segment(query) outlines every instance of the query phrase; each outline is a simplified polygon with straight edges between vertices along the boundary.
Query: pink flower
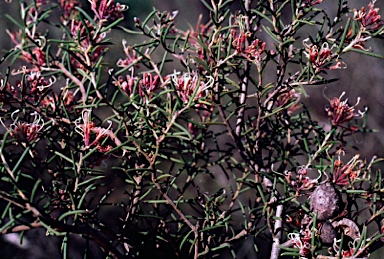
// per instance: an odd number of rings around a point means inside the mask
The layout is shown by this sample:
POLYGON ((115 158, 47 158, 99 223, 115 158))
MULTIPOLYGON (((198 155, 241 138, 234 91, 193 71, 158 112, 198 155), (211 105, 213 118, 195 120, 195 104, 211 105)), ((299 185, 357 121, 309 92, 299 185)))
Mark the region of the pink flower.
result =
POLYGON ((104 38, 106 34, 98 34, 95 38, 95 33, 96 29, 91 23, 87 21, 84 23, 81 21, 76 20, 72 20, 71 26, 70 29, 72 37, 72 38, 78 42, 81 48, 81 50, 85 52, 90 50, 89 49, 93 43, 97 43, 101 42, 104 38), (89 36, 87 30, 91 31, 89 36))
POLYGON ((303 233, 303 237, 298 233, 288 233, 288 239, 290 239, 292 241, 295 248, 299 248, 299 252, 300 256, 305 257, 305 258, 310 255, 311 251, 311 246, 310 242, 309 242, 312 236, 312 232, 308 231, 304 231, 303 233))
POLYGON ((357 117, 360 117, 365 113, 360 111, 356 112, 355 111, 354 107, 358 105, 360 98, 357 99, 357 103, 353 106, 349 106, 348 101, 348 99, 341 101, 342 96, 346 93, 344 91, 338 98, 336 97, 330 101, 330 102, 329 106, 325 109, 329 118, 331 119, 331 123, 336 126, 340 125, 345 122, 347 122, 357 117))
POLYGON ((87 149, 95 145, 98 149, 103 149, 100 145, 100 140, 103 138, 107 137, 109 134, 109 130, 112 125, 112 122, 108 122, 111 124, 107 127, 109 128, 96 127, 94 123, 90 120, 90 115, 91 111, 87 109, 86 109, 82 111, 82 117, 78 118, 75 122, 76 128, 75 126, 75 131, 80 134, 83 138, 84 143, 85 145, 85 149, 87 149), (95 137, 91 141, 91 133, 95 133, 95 137))
POLYGON ((160 78, 158 75, 154 75, 146 72, 142 74, 142 79, 133 76, 133 69, 131 75, 126 75, 125 80, 123 76, 119 76, 117 80, 114 81, 114 84, 122 89, 124 93, 128 96, 130 96, 133 94, 138 93, 141 98, 143 98, 150 95, 157 90, 159 86, 160 78))
POLYGON ((347 164, 344 164, 339 157, 334 163, 333 172, 332 174, 334 183, 338 185, 348 185, 350 180, 352 182, 359 176, 360 172, 360 169, 359 164, 362 164, 362 160, 359 160, 359 155, 355 155, 347 164))
POLYGON ((126 75, 125 79, 123 76, 120 76, 112 83, 122 89, 124 93, 128 96, 130 96, 133 94, 133 90, 136 85, 138 81, 138 78, 133 76, 134 75, 126 75))
POLYGON ((343 62, 341 61, 337 61, 335 65, 330 66, 329 69, 332 70, 344 69, 348 66, 343 62))
POLYGON ((11 40, 15 45, 14 49, 19 49, 21 53, 21 58, 29 64, 32 64, 36 66, 37 70, 39 70, 42 66, 46 65, 46 57, 44 52, 40 47, 26 48, 24 47, 25 41, 22 35, 22 31, 20 30, 16 32, 11 32, 8 30, 6 30, 11 39, 11 40))
POLYGON ((368 10, 364 7, 363 7, 359 10, 354 9, 354 15, 355 19, 359 21, 364 29, 373 31, 376 30, 384 24, 384 21, 380 19, 382 17, 378 14, 379 8, 375 8, 374 5, 375 1, 372 1, 372 2, 368 4, 369 10, 368 10))
POLYGON ((124 59, 119 59, 117 62, 117 66, 122 67, 128 67, 134 64, 135 64, 135 67, 139 67, 139 65, 137 65, 137 62, 142 58, 138 58, 137 55, 136 51, 131 48, 131 47, 127 45, 127 41, 125 40, 122 41, 122 42, 125 54, 126 54, 126 58, 124 59))
POLYGON ((300 192, 303 191, 307 191, 313 189, 317 184, 318 186, 319 180, 320 180, 322 175, 320 174, 318 178, 314 179, 308 178, 306 168, 302 167, 297 170, 295 179, 291 179, 293 178, 293 176, 292 172, 288 171, 283 174, 285 174, 285 178, 289 185, 293 187, 296 191, 296 196, 299 196, 300 192))
POLYGON ((26 75, 26 83, 28 88, 30 89, 30 93, 33 94, 38 90, 41 91, 46 88, 50 87, 52 85, 56 82, 56 78, 54 77, 53 77, 48 80, 43 77, 40 72, 31 71, 30 74, 26 75))
POLYGON ((32 54, 34 55, 36 64, 35 65, 39 67, 42 67, 46 65, 46 55, 44 51, 41 48, 37 47, 32 50, 32 54))
POLYGON ((177 93, 183 102, 186 103, 190 102, 190 98, 194 95, 194 101, 202 98, 208 96, 208 91, 213 85, 214 81, 213 77, 209 76, 207 77, 208 81, 206 82, 200 78, 196 71, 192 72, 187 72, 180 76, 180 72, 174 72, 174 74, 170 75, 171 79, 175 86, 177 93))
POLYGON ((43 100, 42 99, 40 103, 41 105, 41 106, 48 110, 53 111, 53 113, 56 109, 56 107, 55 96, 52 96, 49 95, 45 96, 43 100))
POLYGON ((284 92, 277 97, 275 104, 275 106, 280 107, 284 106, 285 105, 289 105, 290 103, 294 103, 290 105, 287 110, 288 115, 292 114, 295 111, 300 108, 300 104, 298 104, 299 100, 300 100, 301 94, 294 89, 289 90, 291 91, 284 92))
POLYGON ((338 56, 336 53, 332 52, 332 50, 334 46, 330 47, 329 46, 327 42, 323 43, 320 48, 316 45, 309 43, 309 39, 305 39, 303 42, 304 48, 305 46, 305 51, 304 53, 312 65, 312 67, 316 69, 316 73, 322 70, 328 69, 331 70, 342 69, 346 68, 346 64, 343 62, 338 60, 338 56), (333 60, 335 60, 337 64, 332 64, 333 60))
POLYGON ((236 49, 236 51, 240 53, 243 52, 245 44, 247 37, 247 36, 245 33, 241 33, 238 37, 236 34, 235 30, 232 30, 232 35, 234 39, 232 42, 232 46, 236 49))
POLYGON ((332 59, 332 53, 328 45, 328 43, 324 43, 321 47, 320 50, 318 46, 311 44, 307 44, 305 41, 304 45, 307 52, 306 54, 309 60, 313 65, 314 67, 319 68, 321 67, 332 59))
POLYGON ((103 22, 105 21, 109 21, 111 22, 123 17, 123 16, 122 12, 126 10, 127 10, 127 6, 117 3, 115 4, 114 0, 88 0, 91 4, 91 8, 94 12, 96 16, 99 20, 103 22))
POLYGON ((105 46, 96 44, 101 42, 105 37, 107 33, 100 33, 96 35, 97 31, 95 27, 91 23, 87 21, 84 23, 76 20, 72 20, 70 31, 71 31, 72 37, 78 44, 78 51, 74 52, 76 56, 71 55, 71 64, 76 68, 86 69, 86 66, 93 63, 97 63, 100 57, 106 48, 105 46), (89 32, 90 35, 88 35, 88 30, 89 32), (84 56, 87 55, 88 57, 84 56))
POLYGON ((359 249, 360 255, 361 258, 366 257, 363 255, 367 255, 367 251, 365 251, 361 252, 361 246, 360 248, 356 247, 360 244, 360 238, 357 238, 352 241, 348 242, 348 249, 346 250, 340 248, 341 240, 342 239, 338 239, 338 241, 335 237, 333 244, 333 250, 337 253, 341 250, 341 258, 357 258, 353 256, 355 253, 356 249, 359 249))
POLYGON ((149 95, 154 92, 158 88, 160 80, 159 76, 157 75, 154 76, 154 75, 145 72, 141 81, 140 80, 139 95, 142 97, 146 96, 144 95, 149 95))
POLYGON ((79 6, 79 1, 77 0, 59 0, 59 2, 61 9, 61 20, 67 24, 74 15, 74 14, 78 12, 75 8, 77 6, 79 6))
MULTIPOLYGON (((14 85, 7 84, 5 87, 8 94, 12 94, 12 97, 18 101, 22 98, 33 102, 39 100, 43 94, 43 90, 51 86, 56 82, 56 78, 53 76, 48 79, 42 76, 38 69, 28 69, 24 66, 23 69, 19 71, 13 72, 16 74, 21 73, 25 76, 23 81, 17 80, 14 85)), ((4 94, 0 98, 5 103, 12 101, 13 100, 7 100, 4 94)))
MULTIPOLYGON (((254 62, 258 65, 260 64, 261 60, 261 54, 265 51, 266 43, 258 39, 254 40, 253 42, 248 45, 245 43, 247 43, 247 39, 251 36, 249 32, 245 32, 241 30, 240 31, 239 35, 237 35, 236 29, 232 29, 231 31, 232 39, 233 37, 232 45, 238 53, 239 53, 250 61, 254 62)), ((235 24, 241 23, 240 18, 239 21, 235 21, 235 24)), ((241 28, 240 24, 239 27, 241 28)))
POLYGON ((41 118, 41 117, 37 112, 31 113, 32 119, 33 117, 33 122, 31 123, 23 121, 24 122, 18 121, 18 118, 14 118, 14 115, 20 111, 16 109, 16 111, 12 113, 11 117, 14 122, 11 124, 9 128, 5 126, 3 122, 1 120, 1 124, 9 131, 11 136, 17 139, 18 141, 26 143, 31 143, 35 141, 38 137, 42 129, 43 129, 44 123, 41 118))
POLYGON ((246 54, 246 58, 251 61, 252 61, 258 65, 260 65, 261 60, 262 60, 261 56, 265 49, 266 45, 266 43, 258 39, 256 39, 244 50, 244 54, 246 54))

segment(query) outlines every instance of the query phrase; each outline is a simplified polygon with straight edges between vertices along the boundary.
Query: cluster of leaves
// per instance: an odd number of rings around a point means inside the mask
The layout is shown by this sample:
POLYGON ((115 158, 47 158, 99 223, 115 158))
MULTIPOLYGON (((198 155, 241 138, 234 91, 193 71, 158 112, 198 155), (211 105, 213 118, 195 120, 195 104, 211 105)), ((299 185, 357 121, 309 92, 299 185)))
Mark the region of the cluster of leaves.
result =
POLYGON ((327 84, 335 79, 327 78, 327 71, 347 68, 341 56, 352 51, 381 58, 366 47, 366 42, 373 38, 383 39, 384 25, 373 2, 359 10, 349 10, 347 0, 334 3, 337 13, 333 19, 321 8, 321 1, 262 1, 236 0, 203 2, 210 14, 210 20, 186 31, 176 28, 177 12, 151 12, 145 20, 134 17, 135 30, 122 26, 126 7, 111 0, 89 0, 89 8, 84 8, 75 0, 52 3, 36 0, 29 4, 20 2, 21 20, 10 18, 18 27, 18 31, 8 32, 15 45, 1 60, 11 62, 7 75, 2 79, 0 92, 2 132, 0 169, 1 233, 20 232, 35 228, 46 228, 49 234, 63 236, 63 255, 67 256, 67 236, 75 234, 97 243, 105 254, 114 258, 157 256, 178 257, 190 254, 194 257, 235 256, 245 247, 263 256, 289 255, 306 258, 327 256, 354 257, 367 256, 370 246, 382 238, 382 173, 371 168, 379 159, 364 162, 357 153, 348 162, 344 152, 349 150, 347 136, 366 131, 366 111, 358 111, 340 96, 332 99, 326 109, 330 124, 325 127, 318 125, 299 101, 308 85, 327 84), (331 183, 342 198, 342 206, 328 218, 321 218, 308 199, 315 189, 325 183, 331 183), (136 45, 124 39, 122 45, 106 37, 115 30, 128 39, 140 34, 142 41, 136 45), (324 226, 331 226, 335 238, 329 241, 322 238, 324 226), (116 45, 122 48, 121 56, 116 58, 116 45), (361 218, 360 211, 367 211, 369 217, 361 218), (239 6, 238 11, 231 13, 231 6, 239 6), (368 229, 378 232, 368 237, 368 229), (308 35, 308 29, 316 34, 308 35))

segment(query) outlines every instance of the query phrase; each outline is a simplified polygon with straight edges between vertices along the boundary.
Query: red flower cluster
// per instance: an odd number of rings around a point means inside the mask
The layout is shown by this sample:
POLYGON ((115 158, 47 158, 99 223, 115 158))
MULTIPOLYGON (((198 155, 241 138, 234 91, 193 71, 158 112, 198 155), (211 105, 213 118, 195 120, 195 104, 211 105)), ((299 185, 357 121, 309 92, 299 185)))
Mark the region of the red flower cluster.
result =
POLYGON ((294 103, 290 105, 287 110, 288 115, 292 114, 295 111, 301 107, 301 106, 302 105, 298 104, 301 96, 301 94, 294 89, 289 90, 291 91, 284 92, 277 97, 275 104, 276 107, 281 107, 288 104, 292 103, 294 103))
MULTIPOLYGON (((329 107, 328 105, 325 110, 326 110, 328 116, 331 120, 332 125, 338 126, 353 119, 354 118, 360 117, 365 113, 360 111, 356 112, 355 111, 354 107, 358 105, 360 98, 357 99, 357 103, 353 106, 348 105, 348 99, 341 101, 342 96, 346 93, 344 91, 338 98, 336 97, 330 101, 329 107)), ((357 130, 353 128, 352 128, 349 130, 357 130)))
POLYGON ((105 138, 110 135, 110 128, 112 124, 112 122, 110 122, 110 124, 108 128, 96 127, 94 123, 90 120, 90 115, 91 111, 89 110, 83 110, 82 115, 82 117, 77 119, 75 122, 76 126, 75 131, 80 134, 83 138, 83 139, 85 146, 84 148, 87 149, 95 145, 100 152, 105 152, 109 151, 112 147, 108 145, 108 146, 105 147, 100 144, 101 139, 105 138), (91 140, 91 133, 95 133, 96 134, 92 141, 91 140))
POLYGON ((80 6, 80 4, 78 0, 59 0, 59 2, 61 9, 61 19, 64 24, 67 24, 75 14, 78 12, 75 7, 78 6, 80 6))
POLYGON ((141 98, 143 98, 148 95, 157 90, 159 86, 160 78, 158 75, 153 75, 149 73, 143 73, 143 75, 141 79, 137 78, 132 75, 126 75, 126 76, 125 80, 122 76, 119 76, 117 80, 114 81, 114 84, 122 89, 124 93, 128 96, 130 96, 135 93, 138 93, 141 98))
POLYGON ((312 236, 312 232, 310 230, 306 229, 307 230, 301 231, 301 235, 298 233, 288 233, 288 237, 292 242, 294 246, 294 247, 299 248, 299 253, 302 259, 303 258, 307 258, 311 253, 311 244, 310 244, 312 236))
POLYGON ((296 195, 298 196, 301 191, 307 191, 312 189, 317 185, 320 178, 321 178, 321 174, 317 179, 311 179, 307 176, 307 172, 306 168, 299 168, 296 174, 296 175, 295 179, 291 179, 293 178, 292 172, 288 171, 283 174, 285 174, 285 178, 289 185, 293 187, 296 191, 296 195))
POLYGON ((114 0, 88 0, 91 4, 91 8, 95 14, 98 20, 102 22, 108 21, 111 22, 123 17, 123 16, 122 12, 126 10, 127 10, 127 6, 123 5, 119 3, 115 3, 114 0))
POLYGON ((131 46, 127 45, 127 41, 126 40, 122 40, 122 42, 125 55, 126 53, 126 58, 124 59, 119 59, 116 64, 120 67, 128 67, 134 64, 137 69, 139 66, 137 63, 139 62, 141 58, 138 58, 136 51, 134 49, 133 50, 131 46))
POLYGON ((236 51, 240 53, 244 51, 245 44, 247 37, 248 36, 244 33, 240 33, 240 35, 236 35, 236 31, 234 30, 232 30, 232 35, 234 39, 232 43, 232 45, 235 49, 236 51))
POLYGON ((254 62, 258 65, 259 65, 262 59, 261 54, 265 51, 266 45, 266 43, 258 39, 255 39, 244 51, 244 52, 246 55, 247 59, 254 62))
POLYGON ((176 90, 179 96, 184 103, 188 103, 195 92, 194 101, 204 97, 208 96, 208 91, 212 86, 215 80, 211 77, 207 77, 208 81, 206 82, 200 78, 197 72, 194 71, 190 73, 188 72, 180 76, 180 72, 176 72, 170 76, 176 88, 176 90))
POLYGON ((49 87, 56 82, 56 78, 54 77, 53 77, 48 80, 42 76, 40 72, 36 72, 32 71, 29 75, 26 75, 26 82, 27 86, 30 90, 30 94, 34 94, 37 90, 41 91, 44 89, 49 87))
POLYGON ((232 45, 238 53, 243 54, 243 56, 247 58, 248 60, 257 63, 255 64, 260 64, 261 60, 261 56, 263 52, 264 52, 266 47, 266 43, 258 39, 254 40, 249 46, 246 46, 246 42, 248 37, 251 36, 246 33, 240 31, 240 35, 236 35, 236 30, 233 29, 231 32, 233 38, 232 45))
POLYGON ((333 182, 338 185, 348 185, 350 180, 352 183, 359 175, 360 171, 360 167, 356 166, 358 165, 362 165, 362 161, 358 159, 360 155, 356 155, 346 164, 344 166, 344 164, 339 157, 334 163, 333 173, 332 174, 333 178, 333 182))
POLYGON ((0 101, 5 104, 9 104, 12 102, 18 102, 22 99, 27 100, 33 102, 39 101, 42 96, 46 93, 44 89, 48 88, 56 82, 56 78, 52 76, 51 78, 47 78, 41 75, 41 73, 37 71, 27 69, 23 66, 23 70, 15 72, 15 74, 22 73, 24 77, 24 80, 18 80, 13 84, 8 83, 0 88, 2 91, 0 95, 0 101))
POLYGON ((374 31, 378 29, 383 25, 384 25, 384 21, 380 19, 382 17, 378 14, 379 8, 375 8, 374 5, 375 1, 374 1, 368 4, 369 11, 364 7, 363 7, 359 10, 354 10, 354 15, 355 19, 359 21, 361 25, 365 30, 374 31))
POLYGON ((20 111, 16 109, 16 111, 12 113, 12 120, 15 121, 11 124, 9 128, 0 120, 4 128, 8 131, 9 131, 10 135, 19 141, 25 143, 31 143, 35 141, 38 137, 42 129, 43 129, 44 123, 42 120, 40 115, 36 112, 32 113, 31 115, 33 118, 33 122, 18 121, 18 118, 14 118, 14 115, 20 111))

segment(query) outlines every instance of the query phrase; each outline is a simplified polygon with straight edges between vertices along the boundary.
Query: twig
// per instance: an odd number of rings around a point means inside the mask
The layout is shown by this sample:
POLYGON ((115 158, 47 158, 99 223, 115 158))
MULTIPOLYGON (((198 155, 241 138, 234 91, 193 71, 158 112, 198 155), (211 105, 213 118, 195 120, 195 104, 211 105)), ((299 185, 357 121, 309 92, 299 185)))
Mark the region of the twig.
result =
MULTIPOLYGON (((154 168, 157 156, 157 153, 150 157, 150 168, 153 172, 151 178, 157 189, 165 199, 169 205, 173 206, 172 207, 180 217, 188 226, 194 233, 195 241, 195 245, 194 258, 197 259, 198 257, 198 222, 195 227, 191 222, 185 215, 177 206, 168 195, 166 192, 163 192, 161 186, 157 181, 155 177, 155 172, 154 168)), ((157 136, 157 134, 153 131, 154 135, 156 138, 156 149, 159 149, 163 140, 165 139, 168 133, 177 119, 177 117, 190 107, 186 106, 180 110, 175 112, 172 117, 167 126, 163 131, 161 136, 157 136)))
POLYGON ((86 105, 87 98, 87 94, 83 83, 66 69, 66 68, 62 63, 58 62, 56 64, 65 75, 70 79, 77 85, 78 85, 81 93, 81 99, 84 105, 85 103, 86 105))
POLYGON ((279 245, 280 245, 281 234, 282 228, 282 222, 281 218, 283 210, 283 205, 281 204, 277 206, 276 211, 276 218, 278 218, 280 219, 276 219, 274 228, 273 239, 272 249, 270 259, 278 259, 279 257, 280 249, 279 245))
MULTIPOLYGON (((17 184, 16 179, 14 175, 13 170, 11 170, 3 154, 3 152, 0 152, 0 156, 3 164, 6 170, 14 183, 15 187, 17 184)), ((18 188, 17 189, 17 190, 21 198, 25 201, 27 201, 28 200, 22 191, 18 188)))
MULTIPOLYGON (((243 125, 245 108, 244 104, 245 104, 247 96, 248 80, 249 72, 250 68, 249 61, 245 61, 244 66, 244 78, 243 76, 241 87, 241 91, 239 97, 239 107, 241 107, 238 112, 236 124, 236 128, 235 133, 236 133, 236 137, 241 138, 241 133, 243 125)), ((246 13, 245 20, 245 25, 248 33, 250 29, 249 20, 248 14, 250 6, 249 0, 245 0, 245 9, 246 13)), ((246 48, 248 44, 248 42, 247 41, 246 44, 246 48)))
POLYGON ((195 245, 194 258, 197 259, 198 257, 198 222, 195 227, 191 222, 185 215, 176 205, 168 195, 168 194, 162 191, 160 184, 156 181, 154 173, 152 175, 152 181, 155 185, 157 189, 166 200, 168 204, 172 206, 172 207, 180 217, 188 226, 193 232, 194 233, 195 241, 195 245))
POLYGON ((2 234, 14 233, 26 231, 37 228, 42 227, 41 223, 39 222, 35 222, 28 225, 21 225, 4 229, 1 233, 2 234))
MULTIPOLYGON (((135 186, 136 190, 134 192, 132 202, 130 206, 129 210, 125 218, 124 224, 122 228, 124 232, 128 224, 128 222, 131 216, 135 214, 138 202, 139 202, 139 197, 142 191, 142 175, 138 175, 137 177, 134 177, 136 183, 135 186)), ((128 253, 130 248, 128 243, 124 242, 124 247, 127 253, 128 253)))

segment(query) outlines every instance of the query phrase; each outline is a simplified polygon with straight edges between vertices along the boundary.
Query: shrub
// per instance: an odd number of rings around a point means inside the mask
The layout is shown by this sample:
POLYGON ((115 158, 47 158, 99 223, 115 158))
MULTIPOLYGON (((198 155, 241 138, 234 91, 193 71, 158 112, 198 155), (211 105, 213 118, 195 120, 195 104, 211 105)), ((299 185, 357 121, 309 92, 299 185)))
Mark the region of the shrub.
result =
POLYGON ((8 16, 19 29, 7 32, 15 46, 2 58, 3 64, 9 63, 8 72, 2 80, 0 93, 2 130, 1 153, 1 233, 22 232, 38 228, 46 228, 47 234, 61 237, 63 257, 70 257, 68 240, 74 236, 85 240, 83 257, 92 257, 90 247, 99 247, 104 256, 115 258, 154 257, 241 257, 242 250, 255 256, 277 258, 284 255, 299 258, 365 258, 383 237, 382 173, 375 164, 382 160, 375 157, 365 160, 351 146, 351 135, 372 131, 366 125, 367 108, 359 106, 359 98, 353 106, 344 95, 330 99, 325 111, 330 121, 322 126, 300 100, 309 86, 329 84, 337 79, 328 76, 332 70, 346 70, 345 54, 351 52, 383 58, 370 50, 367 42, 374 38, 383 39, 384 25, 374 1, 359 10, 350 10, 347 1, 330 2, 336 12, 335 18, 323 10, 321 1, 304 0, 296 1, 202 1, 210 13, 209 20, 187 30, 178 29, 176 12, 152 11, 146 19, 133 18, 135 29, 126 24, 124 14, 127 7, 112 0, 90 0, 82 5, 75 0, 53 2, 36 0, 30 4, 20 2, 21 19, 8 16), (113 36, 116 31, 123 35, 122 44, 113 36))

